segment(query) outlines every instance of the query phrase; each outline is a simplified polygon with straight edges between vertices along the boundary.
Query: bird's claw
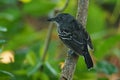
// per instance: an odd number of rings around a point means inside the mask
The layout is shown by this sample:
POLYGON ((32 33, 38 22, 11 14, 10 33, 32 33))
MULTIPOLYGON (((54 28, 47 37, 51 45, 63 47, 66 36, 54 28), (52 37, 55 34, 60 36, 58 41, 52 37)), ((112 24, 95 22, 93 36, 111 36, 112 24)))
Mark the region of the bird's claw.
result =
POLYGON ((75 54, 75 52, 74 51, 70 49, 69 51, 68 49, 68 54, 71 55, 75 54))

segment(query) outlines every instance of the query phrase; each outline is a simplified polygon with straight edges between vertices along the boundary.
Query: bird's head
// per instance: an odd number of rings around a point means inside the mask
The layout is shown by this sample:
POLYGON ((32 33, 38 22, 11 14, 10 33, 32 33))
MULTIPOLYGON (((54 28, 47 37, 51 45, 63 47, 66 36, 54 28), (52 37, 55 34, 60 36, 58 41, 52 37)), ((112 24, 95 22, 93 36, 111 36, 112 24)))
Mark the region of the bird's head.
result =
POLYGON ((49 18, 48 21, 54 21, 58 23, 58 24, 62 24, 67 23, 68 24, 74 20, 74 17, 67 13, 60 13, 62 14, 58 14, 56 17, 52 18, 49 18))

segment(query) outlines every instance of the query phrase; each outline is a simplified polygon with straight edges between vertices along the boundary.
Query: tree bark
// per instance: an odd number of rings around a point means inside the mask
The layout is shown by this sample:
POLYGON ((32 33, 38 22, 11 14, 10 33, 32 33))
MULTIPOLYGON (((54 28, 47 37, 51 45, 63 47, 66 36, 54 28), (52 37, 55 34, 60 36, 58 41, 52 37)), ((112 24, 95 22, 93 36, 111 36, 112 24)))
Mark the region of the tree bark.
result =
POLYGON ((87 17, 88 10, 89 0, 78 0, 78 10, 76 18, 77 18, 78 22, 79 22, 85 27, 86 27, 87 17))

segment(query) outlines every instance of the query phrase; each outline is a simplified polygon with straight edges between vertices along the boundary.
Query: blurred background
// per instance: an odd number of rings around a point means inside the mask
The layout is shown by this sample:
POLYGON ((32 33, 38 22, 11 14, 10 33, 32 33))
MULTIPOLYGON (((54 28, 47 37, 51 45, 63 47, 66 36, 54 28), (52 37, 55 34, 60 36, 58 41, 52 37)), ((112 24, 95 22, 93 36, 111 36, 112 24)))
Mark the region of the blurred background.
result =
MULTIPOLYGON (((60 40, 57 35, 56 27, 53 24, 52 33, 50 37, 50 41, 48 47, 48 51, 45 47, 47 43, 46 42, 48 38, 47 34, 50 28, 49 28, 51 24, 46 20, 50 17, 53 16, 56 9, 62 9, 65 4, 66 0, 0 0, 0 80, 58 80, 60 76, 61 68, 63 67, 65 58, 66 58, 67 53, 67 49, 60 40)), ((95 64, 95 68, 90 71, 87 70, 83 57, 80 57, 76 67, 76 70, 74 75, 73 80, 120 80, 120 0, 90 0, 89 4, 88 15, 86 30, 90 33, 94 47, 94 53, 90 55, 92 55, 95 64)), ((77 0, 70 0, 64 12, 68 13, 74 16, 76 16, 77 8, 77 0)))

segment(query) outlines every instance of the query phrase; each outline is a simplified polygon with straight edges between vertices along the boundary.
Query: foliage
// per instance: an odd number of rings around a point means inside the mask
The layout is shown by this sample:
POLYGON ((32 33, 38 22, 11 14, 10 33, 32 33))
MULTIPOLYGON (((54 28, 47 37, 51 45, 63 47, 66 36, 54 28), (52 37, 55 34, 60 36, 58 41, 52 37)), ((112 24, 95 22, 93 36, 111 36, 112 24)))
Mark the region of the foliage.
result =
MULTIPOLYGON (((0 80, 58 80, 59 78, 61 69, 66 56, 67 51, 66 47, 62 44, 60 40, 58 39, 56 31, 56 27, 54 27, 46 57, 45 56, 45 61, 42 60, 45 41, 48 30, 49 23, 46 21, 48 17, 52 15, 55 9, 58 9, 63 7, 65 3, 65 0, 10 0, 0 0, 0 80)), ((91 36, 94 47, 94 52, 92 53, 91 51, 91 54, 95 63, 95 68, 91 70, 87 70, 83 57, 81 55, 80 57, 76 67, 76 69, 73 80, 110 80, 111 76, 114 80, 120 79, 119 73, 120 73, 120 39, 120 22, 119 20, 120 16, 119 14, 120 0, 90 0, 88 12, 88 16, 87 25, 86 27, 91 36)), ((68 6, 65 10, 64 12, 71 13, 74 17, 77 11, 77 5, 76 7, 77 2, 74 0, 70 0, 70 2, 68 6)))

